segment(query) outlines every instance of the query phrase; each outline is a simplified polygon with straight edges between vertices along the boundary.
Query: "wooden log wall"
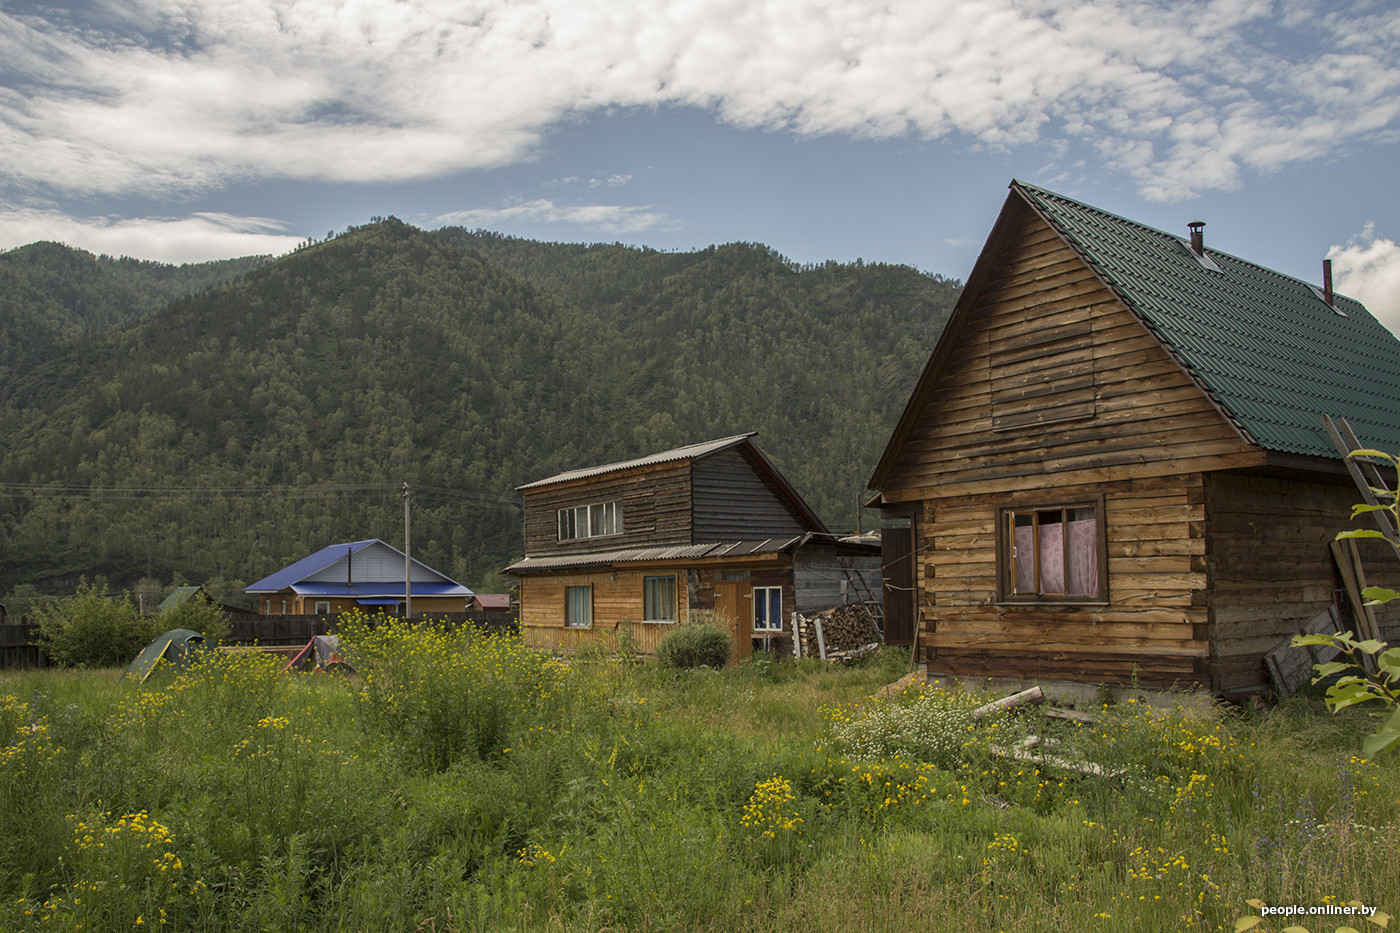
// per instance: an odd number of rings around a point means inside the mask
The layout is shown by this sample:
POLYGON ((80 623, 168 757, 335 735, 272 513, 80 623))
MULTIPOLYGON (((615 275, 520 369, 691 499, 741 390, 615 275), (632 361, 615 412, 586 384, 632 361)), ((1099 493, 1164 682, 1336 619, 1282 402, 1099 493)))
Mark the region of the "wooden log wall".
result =
POLYGON ((1157 687, 1207 683, 1208 611, 1203 594, 1205 539, 1197 475, 1125 480, 1110 484, 1057 489, 1068 499, 1103 494, 1108 565, 1108 602, 1096 604, 1033 604, 997 602, 996 521, 999 507, 1007 503, 1001 495, 959 498, 929 503, 920 522, 920 608, 924 625, 919 644, 930 673, 968 677, 1002 677, 1124 683, 1133 681, 1157 687))
MULTIPOLYGON (((1330 544, 1340 530, 1370 527, 1364 519, 1352 523, 1349 508, 1361 495, 1345 476, 1331 482, 1286 477, 1221 473, 1207 476, 1205 486, 1207 513, 1213 685, 1217 692, 1262 687, 1268 680, 1262 657, 1301 629, 1308 621, 1334 603, 1347 605, 1330 544)), ((1383 542, 1359 541, 1364 568, 1371 584, 1394 585, 1400 575, 1400 562, 1383 542)), ((1393 625, 1400 616, 1400 606, 1380 608, 1382 625, 1393 625)))

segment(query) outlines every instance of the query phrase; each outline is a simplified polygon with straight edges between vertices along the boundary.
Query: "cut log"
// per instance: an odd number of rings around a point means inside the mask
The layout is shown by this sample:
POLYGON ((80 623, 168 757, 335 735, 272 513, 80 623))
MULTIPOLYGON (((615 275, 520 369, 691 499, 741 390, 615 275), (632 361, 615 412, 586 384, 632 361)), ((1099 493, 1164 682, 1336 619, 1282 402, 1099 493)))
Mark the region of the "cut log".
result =
POLYGON ((972 712, 972 719, 977 720, 991 714, 1000 712, 1026 704, 1041 704, 1044 700, 1044 693, 1041 687, 1038 685, 992 702, 978 708, 972 712))

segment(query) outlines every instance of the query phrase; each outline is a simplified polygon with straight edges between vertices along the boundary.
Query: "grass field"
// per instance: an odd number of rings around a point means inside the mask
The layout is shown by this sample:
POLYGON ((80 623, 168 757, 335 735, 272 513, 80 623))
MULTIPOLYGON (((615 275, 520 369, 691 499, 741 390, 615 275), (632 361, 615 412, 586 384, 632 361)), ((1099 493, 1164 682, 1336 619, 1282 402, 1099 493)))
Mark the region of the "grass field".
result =
MULTIPOLYGON (((222 656, 135 688, 112 672, 0 672, 0 929, 282 931, 616 930, 1231 931, 1255 898, 1268 905, 1335 906, 1355 901, 1391 914, 1400 909, 1400 755, 1374 763, 1355 754, 1369 721, 1362 712, 1332 718, 1314 696, 1258 712, 1164 710, 1129 701, 1096 708, 1092 726, 1048 720, 1034 708, 973 722, 976 697, 929 688, 877 700, 872 696, 907 670, 907 655, 889 649, 853 668, 759 660, 721 671, 674 672, 591 657, 564 666, 504 639, 387 627, 358 633, 362 676, 283 675, 256 654, 222 656), (999 755, 1030 735, 1053 741, 1057 760, 1099 765, 1100 775, 999 755)), ((1361 918, 1271 918, 1256 929, 1379 929, 1361 918)))

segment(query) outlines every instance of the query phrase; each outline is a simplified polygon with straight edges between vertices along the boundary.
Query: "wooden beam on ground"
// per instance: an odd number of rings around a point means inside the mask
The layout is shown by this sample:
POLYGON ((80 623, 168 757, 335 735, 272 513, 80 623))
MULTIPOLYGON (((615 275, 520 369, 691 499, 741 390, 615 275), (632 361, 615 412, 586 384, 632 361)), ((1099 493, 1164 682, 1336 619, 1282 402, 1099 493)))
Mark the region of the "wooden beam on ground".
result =
POLYGON ((1044 700, 1044 693, 1041 687, 1038 685, 989 703, 973 711, 971 715, 974 720, 981 719, 988 715, 1027 704, 1041 704, 1044 700))

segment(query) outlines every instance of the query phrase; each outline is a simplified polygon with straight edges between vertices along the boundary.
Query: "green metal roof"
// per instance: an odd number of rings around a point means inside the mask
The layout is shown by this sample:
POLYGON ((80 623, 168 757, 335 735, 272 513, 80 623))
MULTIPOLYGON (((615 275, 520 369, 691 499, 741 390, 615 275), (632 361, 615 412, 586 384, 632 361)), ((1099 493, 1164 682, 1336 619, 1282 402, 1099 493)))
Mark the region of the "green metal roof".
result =
POLYGON ((194 585, 177 586, 157 607, 157 613, 162 613, 169 609, 177 608, 182 605, 197 593, 202 590, 202 586, 194 585))
POLYGON ((1320 419, 1323 414, 1346 417, 1363 443, 1400 453, 1400 342, 1357 301, 1336 294, 1330 307, 1315 286, 1206 247, 1207 263, 1195 256, 1186 240, 1018 181, 1011 185, 1058 231, 1256 444, 1271 451, 1338 458, 1320 419))

